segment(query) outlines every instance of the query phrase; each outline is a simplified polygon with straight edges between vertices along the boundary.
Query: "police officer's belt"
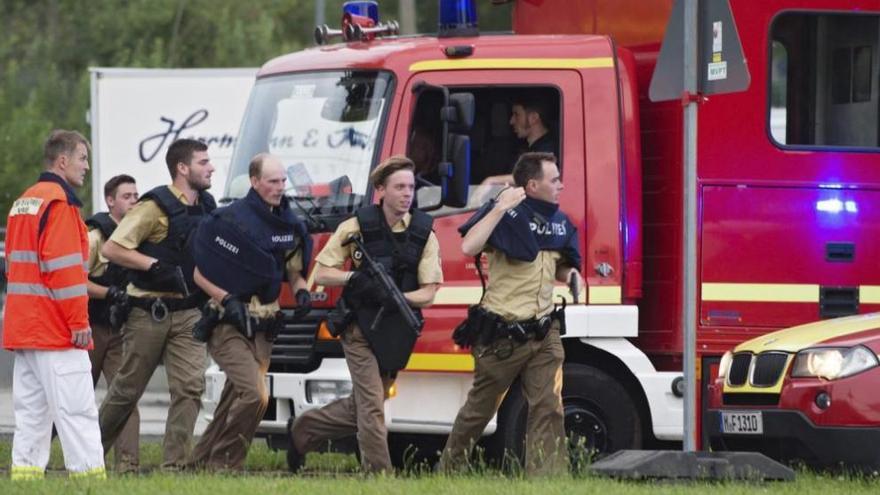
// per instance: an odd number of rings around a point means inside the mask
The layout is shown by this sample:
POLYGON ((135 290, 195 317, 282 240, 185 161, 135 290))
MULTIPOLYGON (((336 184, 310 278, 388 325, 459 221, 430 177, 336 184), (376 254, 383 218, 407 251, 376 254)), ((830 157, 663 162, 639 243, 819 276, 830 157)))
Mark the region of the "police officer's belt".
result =
POLYGON ((475 306, 469 311, 468 324, 473 334, 471 338, 473 343, 487 344, 500 338, 506 338, 521 342, 532 340, 543 340, 549 331, 551 323, 554 318, 553 313, 538 318, 516 321, 505 321, 501 316, 484 309, 480 306, 475 306))
POLYGON ((204 301, 204 295, 200 293, 185 298, 153 297, 129 297, 129 302, 132 307, 140 308, 151 314, 154 320, 161 321, 165 319, 170 313, 183 310, 199 307, 204 301))

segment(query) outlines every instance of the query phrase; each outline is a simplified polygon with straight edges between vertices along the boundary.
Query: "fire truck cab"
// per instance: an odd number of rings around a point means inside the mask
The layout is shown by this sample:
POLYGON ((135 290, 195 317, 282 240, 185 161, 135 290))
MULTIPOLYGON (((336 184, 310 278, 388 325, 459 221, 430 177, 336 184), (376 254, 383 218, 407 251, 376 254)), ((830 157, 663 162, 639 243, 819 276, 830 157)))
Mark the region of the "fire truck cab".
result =
MULTIPOLYGON (((318 252, 337 224, 374 200, 367 178, 371 168, 389 155, 405 154, 415 159, 419 174, 418 206, 434 216, 445 281, 432 306, 423 311, 426 323, 407 368, 401 372, 386 406, 386 420, 398 461, 406 445, 435 450, 449 430, 472 382, 473 358, 451 341, 452 330, 480 298, 481 288, 474 260, 462 254, 457 228, 498 188, 482 184, 485 177, 510 170, 522 145, 509 129, 510 104, 523 93, 545 101, 563 178, 562 208, 578 228, 586 289, 575 302, 561 284, 554 297, 568 299, 563 394, 567 428, 575 445, 600 453, 682 438, 682 119, 680 102, 652 103, 646 96, 672 0, 517 0, 513 12, 513 34, 478 35, 470 2, 441 2, 441 32, 437 35, 385 36, 378 18, 346 29, 347 41, 313 48, 271 59, 260 70, 243 122, 229 174, 228 191, 247 170, 249 157, 266 150, 283 158, 294 204, 310 224, 318 252)), ((744 340, 788 325, 880 308, 876 244, 869 243, 869 233, 880 226, 880 214, 869 208, 880 180, 878 109, 878 8, 870 0, 731 1, 733 16, 753 78, 748 91, 709 98, 700 108, 698 156, 698 380, 703 386, 713 380, 722 353, 744 340)), ((340 290, 316 285, 310 280, 315 309, 306 320, 288 323, 275 342, 269 376, 271 403, 259 430, 274 446, 285 447, 287 419, 350 393, 351 385, 339 343, 328 335, 324 321, 340 290)), ((489 448, 522 452, 527 407, 516 383, 485 432, 489 448)), ((223 383, 223 373, 214 366, 208 371, 208 402, 218 399, 223 383)), ((351 14, 369 16, 372 2, 351 2, 351 14)))

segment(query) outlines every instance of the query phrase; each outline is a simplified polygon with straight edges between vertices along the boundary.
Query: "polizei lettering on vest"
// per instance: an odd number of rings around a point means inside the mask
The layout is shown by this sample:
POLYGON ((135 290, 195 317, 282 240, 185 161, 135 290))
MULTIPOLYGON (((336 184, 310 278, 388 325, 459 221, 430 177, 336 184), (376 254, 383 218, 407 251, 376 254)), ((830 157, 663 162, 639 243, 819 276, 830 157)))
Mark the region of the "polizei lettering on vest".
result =
POLYGON ((566 227, 564 223, 555 223, 557 222, 549 223, 537 224, 533 222, 530 222, 530 229, 538 235, 549 235, 562 236, 566 235, 566 227))
POLYGON ((284 235, 273 235, 271 238, 272 242, 275 243, 289 242, 293 241, 294 238, 293 234, 286 234, 284 235))
POLYGON ((238 254, 239 248, 219 236, 215 236, 215 242, 221 246, 234 254, 238 254))

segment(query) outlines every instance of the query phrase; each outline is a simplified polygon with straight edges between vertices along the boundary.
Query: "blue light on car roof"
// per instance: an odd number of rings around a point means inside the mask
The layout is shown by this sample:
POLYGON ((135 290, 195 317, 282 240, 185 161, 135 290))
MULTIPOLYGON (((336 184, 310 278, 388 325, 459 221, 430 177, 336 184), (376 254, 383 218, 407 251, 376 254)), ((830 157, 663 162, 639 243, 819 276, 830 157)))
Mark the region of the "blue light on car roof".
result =
POLYGON ((379 13, 377 1, 371 0, 365 1, 348 1, 343 4, 343 14, 348 13, 348 14, 371 18, 375 24, 379 24, 379 13))
POLYGON ((476 36, 478 33, 477 13, 474 0, 439 0, 439 7, 438 19, 439 29, 439 36, 443 37, 464 36, 476 36))

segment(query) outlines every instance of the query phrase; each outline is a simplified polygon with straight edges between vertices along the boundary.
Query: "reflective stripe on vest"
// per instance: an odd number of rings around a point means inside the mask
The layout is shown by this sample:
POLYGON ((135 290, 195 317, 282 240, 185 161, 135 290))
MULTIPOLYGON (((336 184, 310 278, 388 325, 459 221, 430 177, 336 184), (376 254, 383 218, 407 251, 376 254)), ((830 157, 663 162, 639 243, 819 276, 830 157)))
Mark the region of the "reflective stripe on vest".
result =
POLYGON ((11 251, 7 260, 11 262, 30 263, 38 263, 41 273, 46 273, 78 265, 82 265, 86 270, 86 265, 80 253, 74 253, 58 257, 45 261, 39 261, 38 253, 34 251, 11 251))
POLYGON ((87 295, 87 284, 79 284, 58 289, 49 289, 41 284, 13 283, 9 283, 7 287, 7 294, 42 296, 57 301, 79 297, 87 295))

